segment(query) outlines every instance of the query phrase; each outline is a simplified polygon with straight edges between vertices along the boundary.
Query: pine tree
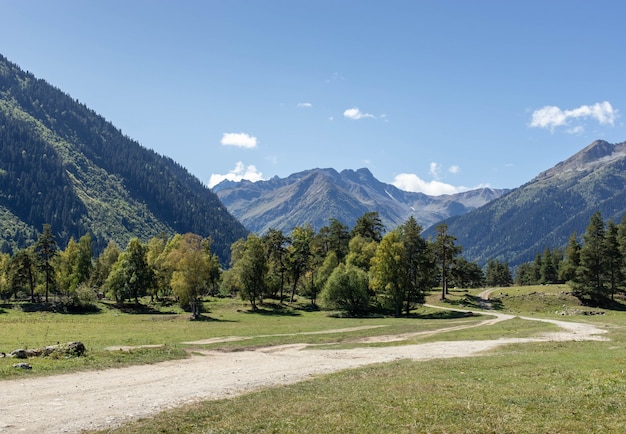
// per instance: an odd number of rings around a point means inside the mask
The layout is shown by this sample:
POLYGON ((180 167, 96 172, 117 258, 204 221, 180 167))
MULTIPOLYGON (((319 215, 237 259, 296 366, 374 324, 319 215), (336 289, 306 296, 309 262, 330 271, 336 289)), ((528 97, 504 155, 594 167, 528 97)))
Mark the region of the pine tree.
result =
POLYGON ((599 211, 591 215, 590 222, 583 236, 583 245, 580 251, 580 263, 576 271, 576 276, 573 282, 574 294, 581 299, 588 299, 594 302, 598 302, 607 296, 608 290, 608 262, 606 258, 606 244, 605 240, 606 234, 605 226, 599 211))
POLYGON ((52 233, 50 224, 43 224, 43 232, 39 237, 35 246, 35 250, 37 257, 38 268, 44 273, 45 279, 45 302, 48 304, 50 288, 54 286, 55 278, 54 268, 52 264, 52 260, 58 253, 58 247, 53 234, 52 233))

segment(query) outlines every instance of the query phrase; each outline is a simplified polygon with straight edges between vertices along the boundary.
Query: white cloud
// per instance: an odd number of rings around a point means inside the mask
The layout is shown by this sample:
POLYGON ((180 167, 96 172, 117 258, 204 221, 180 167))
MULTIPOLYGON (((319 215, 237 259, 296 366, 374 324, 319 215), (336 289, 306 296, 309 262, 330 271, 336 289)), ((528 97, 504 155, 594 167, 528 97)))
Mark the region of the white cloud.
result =
POLYGON ((431 162, 429 172, 433 178, 438 179, 440 178, 441 169, 441 165, 435 162, 431 162))
POLYGON ((448 171, 453 174, 456 174, 460 172, 460 167, 458 165, 454 165, 450 167, 449 167, 448 171))
POLYGON ((446 194, 453 194, 469 190, 469 188, 463 187, 458 187, 438 181, 439 180, 427 181, 423 180, 414 174, 401 173, 395 176, 394 180, 391 184, 402 190, 413 192, 420 192, 428 195, 435 196, 446 194))
POLYGON ((211 188, 223 181, 228 180, 237 182, 245 179, 254 182, 259 181, 264 179, 262 173, 253 165, 246 166, 243 162, 240 161, 236 163, 236 167, 226 174, 212 174, 208 182, 208 187, 211 188))
POLYGON ((607 101, 592 105, 585 105, 569 110, 562 110, 556 106, 545 106, 533 112, 530 124, 531 127, 546 128, 552 131, 557 127, 566 126, 568 133, 579 134, 585 129, 580 125, 571 125, 571 121, 578 120, 591 119, 595 120, 602 125, 614 125, 614 121, 618 116, 618 111, 607 101))
POLYGON ((297 105, 297 108, 310 108, 312 107, 312 103, 306 102, 302 103, 298 103, 297 105))
POLYGON ((354 120, 357 120, 365 118, 374 118, 375 120, 375 116, 371 114, 361 112, 359 108, 355 107, 354 107, 344 111, 343 115, 347 118, 354 120))
POLYGON ((221 140, 221 144, 227 146, 233 146, 250 149, 257 147, 257 138, 246 133, 224 133, 221 140))

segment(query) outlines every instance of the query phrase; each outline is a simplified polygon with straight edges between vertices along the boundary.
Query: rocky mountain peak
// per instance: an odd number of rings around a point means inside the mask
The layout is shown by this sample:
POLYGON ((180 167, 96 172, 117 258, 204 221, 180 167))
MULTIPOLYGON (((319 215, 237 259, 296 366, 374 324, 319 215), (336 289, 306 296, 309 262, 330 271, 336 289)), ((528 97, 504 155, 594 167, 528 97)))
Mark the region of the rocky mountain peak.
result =
POLYGON ((602 165, 622 158, 626 158, 626 142, 616 144, 612 144, 603 140, 596 140, 586 147, 566 160, 557 164, 552 168, 539 174, 535 179, 540 180, 558 176, 570 176, 576 172, 590 171, 602 165))

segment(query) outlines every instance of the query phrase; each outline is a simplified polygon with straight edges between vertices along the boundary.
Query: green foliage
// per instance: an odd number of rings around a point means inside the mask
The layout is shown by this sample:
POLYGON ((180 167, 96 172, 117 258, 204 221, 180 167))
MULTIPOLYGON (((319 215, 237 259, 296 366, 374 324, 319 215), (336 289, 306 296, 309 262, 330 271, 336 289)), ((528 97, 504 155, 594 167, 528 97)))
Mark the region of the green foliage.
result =
POLYGON ((210 247, 210 241, 194 234, 176 235, 170 242, 172 246, 168 251, 166 260, 172 272, 170 285, 181 306, 190 308, 194 319, 200 318, 201 306, 200 297, 208 292, 213 270, 217 265, 212 259, 210 247))
POLYGON ((508 263, 499 261, 494 259, 490 259, 487 264, 485 275, 485 280, 486 286, 491 287, 507 287, 512 285, 513 281, 510 269, 508 263))
POLYGON ((613 300, 616 292, 622 290, 626 285, 624 278, 626 270, 626 258, 623 254, 625 250, 626 238, 624 238, 626 219, 623 219, 619 226, 615 224, 610 220, 606 226, 599 211, 591 216, 589 224, 583 236, 583 244, 579 249, 571 240, 567 251, 571 253, 573 259, 568 261, 570 269, 575 270, 569 282, 576 296, 586 302, 597 304, 606 303, 609 298, 613 300))
POLYGON ((117 261, 113 266, 109 275, 105 283, 106 288, 111 292, 118 304, 126 299, 134 299, 137 304, 140 297, 146 294, 149 288, 153 287, 154 281, 154 275, 146 260, 146 246, 142 244, 137 238, 132 238, 125 250, 119 255, 117 261))
POLYGON ((237 285, 242 299, 249 301, 253 310, 257 310, 257 302, 261 301, 266 287, 266 282, 268 267, 265 252, 265 246, 262 240, 254 234, 250 234, 245 241, 240 240, 234 244, 231 256, 232 267, 228 277, 230 283, 237 285))
POLYGON ((363 216, 358 218, 350 234, 352 238, 357 235, 358 235, 370 241, 381 242, 384 231, 384 226, 377 211, 366 212, 363 216))
POLYGON ((39 237, 37 242, 34 247, 37 260, 37 265, 40 271, 42 271, 44 275, 45 291, 45 298, 46 304, 49 300, 49 295, 50 289, 56 284, 54 267, 52 263, 53 258, 58 255, 58 247, 54 236, 52 233, 50 224, 44 224, 43 228, 43 232, 39 237))
POLYGON ((448 279, 449 271, 457 255, 459 255, 463 247, 456 245, 456 237, 448 234, 448 227, 446 223, 440 223, 435 229, 437 235, 433 244, 433 252, 439 264, 442 292, 441 298, 445 299, 448 289, 448 279))
POLYGON ((485 283, 485 279, 484 274, 481 268, 477 263, 468 261, 463 257, 456 257, 454 260, 450 270, 450 275, 449 282, 450 286, 461 288, 476 288, 483 287, 485 283))
POLYGON ((353 265, 349 265, 339 264, 333 271, 329 277, 320 295, 320 299, 321 305, 327 309, 334 310, 342 310, 353 316, 361 315, 367 312, 369 305, 369 294, 368 290, 369 280, 367 273, 361 269, 353 265))

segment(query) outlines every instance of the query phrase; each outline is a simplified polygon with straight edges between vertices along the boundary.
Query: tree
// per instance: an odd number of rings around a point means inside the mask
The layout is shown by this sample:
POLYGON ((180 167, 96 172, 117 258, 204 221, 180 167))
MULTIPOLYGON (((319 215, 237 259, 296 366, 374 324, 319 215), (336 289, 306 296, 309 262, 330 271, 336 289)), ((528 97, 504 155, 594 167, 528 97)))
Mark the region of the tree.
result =
POLYGON ((617 235, 620 254, 622 258, 622 272, 626 277, 626 213, 620 223, 618 229, 618 233, 617 235))
POLYGON ((49 293, 50 287, 55 285, 55 277, 54 268, 52 264, 52 260, 58 253, 58 247, 53 234, 52 233, 50 224, 43 224, 43 232, 38 238, 38 240, 35 246, 35 252, 37 256, 37 260, 38 268, 44 273, 45 283, 45 302, 48 303, 49 293))
POLYGON ((78 254, 78 245, 72 236, 65 249, 65 250, 59 252, 56 270, 57 274, 56 282, 57 281, 59 291, 67 296, 68 296, 70 292, 75 290, 78 285, 74 275, 73 270, 78 254))
POLYGON ((313 228, 309 225, 298 226, 293 229, 291 235, 291 243, 287 250, 287 268, 290 274, 292 288, 291 291, 290 302, 293 303, 297 286, 301 278, 305 273, 309 266, 309 262, 311 255, 311 244, 314 234, 313 228))
POLYGON ((559 271, 562 266, 563 260, 563 251, 560 249, 551 249, 547 247, 544 251, 541 257, 540 278, 538 283, 545 284, 561 283, 559 276, 559 271))
POLYGON ((321 228, 314 238, 313 242, 317 245, 321 257, 324 258, 331 251, 335 252, 339 262, 343 262, 349 250, 350 233, 348 227, 335 218, 331 218, 329 221, 329 225, 321 228))
POLYGON ((623 267, 623 258, 621 254, 619 242, 619 227, 611 220, 609 220, 606 231, 605 240, 605 256, 607 264, 607 274, 609 290, 611 295, 611 300, 614 300, 614 295, 624 280, 623 267))
POLYGON ((350 265, 354 265, 362 269, 366 272, 370 270, 371 262, 372 258, 375 256, 379 243, 375 241, 365 238, 361 235, 356 234, 349 242, 349 252, 346 258, 346 263, 350 265))
POLYGON ((350 265, 339 264, 333 271, 326 282, 320 296, 322 306, 328 309, 337 309, 346 311, 350 315, 355 316, 367 312, 369 301, 368 284, 369 280, 366 272, 356 266, 350 265))
POLYGON ((404 247, 403 267, 406 274, 405 303, 405 312, 408 316, 412 306, 417 303, 423 303, 425 292, 432 287, 435 271, 435 260, 430 247, 421 236, 422 228, 416 221, 414 217, 410 215, 409 220, 399 227, 400 233, 400 239, 404 247))
POLYGON ((269 291, 275 294, 279 292, 279 300, 282 305, 283 299, 283 294, 285 282, 285 274, 287 270, 286 262, 287 248, 290 240, 281 230, 270 228, 262 238, 265 246, 268 261, 269 291))
POLYGON ((400 236, 400 231, 397 229, 388 233, 383 237, 372 261, 372 265, 370 269, 372 287, 383 297, 383 304, 390 308, 396 317, 400 317, 405 297, 405 290, 407 286, 407 274, 405 268, 405 249, 400 236))
POLYGON ((24 249, 17 252, 11 259, 10 263, 8 264, 9 272, 9 284, 12 289, 13 295, 17 292, 16 288, 24 285, 28 285, 30 294, 31 302, 35 303, 35 272, 36 262, 35 255, 32 249, 24 249))
POLYGON ((462 288, 478 288, 484 286, 484 274, 481 268, 477 263, 468 261, 463 257, 456 257, 450 269, 450 278, 453 285, 462 288))
POLYGON ((536 284, 536 281, 534 273, 535 271, 535 267, 533 263, 526 262, 519 265, 517 271, 515 278, 515 284, 522 286, 532 285, 536 284))
POLYGON ((193 320, 199 318, 201 314, 201 306, 200 297, 208 288, 211 275, 212 257, 210 246, 210 240, 194 234, 175 235, 172 242, 173 247, 168 254, 167 260, 173 270, 170 284, 174 293, 178 299, 181 306, 190 308, 193 320))
POLYGON ((74 293, 79 286, 89 280, 93 268, 92 261, 92 257, 93 253, 92 249, 91 236, 88 234, 80 238, 77 244, 72 236, 69 241, 65 250, 59 253, 57 269, 57 281, 61 292, 67 295, 74 293))
POLYGON ((449 269, 454 259, 461 251, 463 247, 455 245, 456 237, 447 234, 447 230, 448 228, 446 223, 442 223, 435 227, 437 234, 436 238, 433 244, 435 255, 439 263, 440 267, 441 280, 442 288, 441 299, 445 300, 448 289, 448 275, 449 269))
POLYGON ((9 265, 11 262, 11 256, 7 253, 0 253, 0 298, 9 298, 12 294, 9 277, 9 265))
POLYGON ((608 275, 608 262, 606 259, 606 246, 605 242, 606 232, 604 223, 601 216, 600 212, 596 212, 591 216, 590 221, 583 236, 583 245, 580 251, 580 263, 576 271, 576 275, 572 284, 575 295, 580 298, 589 299, 592 301, 597 302, 606 297, 607 293, 608 275))
POLYGON ((129 242, 125 251, 120 254, 109 275, 106 282, 107 287, 111 290, 114 295, 117 302, 123 301, 125 299, 134 299, 137 305, 139 302, 139 296, 144 296, 154 283, 154 274, 152 270, 148 265, 146 258, 146 246, 141 243, 138 238, 134 237, 129 242))
POLYGON ((166 263, 169 250, 167 252, 165 248, 169 246, 170 240, 165 232, 157 236, 153 237, 148 241, 146 255, 146 260, 149 267, 153 270, 154 276, 154 283, 150 295, 153 302, 156 295, 157 301, 160 295, 164 297, 170 295, 172 291, 170 286, 173 270, 168 268, 166 263))
POLYGON ((119 256, 121 253, 120 249, 115 242, 109 241, 106 247, 96 260, 90 281, 92 286, 99 288, 104 285, 114 265, 117 261, 119 256))
POLYGON ((506 287, 510 286, 513 282, 509 266, 507 262, 500 262, 499 260, 491 259, 487 263, 485 276, 485 282, 487 286, 496 287, 506 287))
POLYGON ((249 234, 245 241, 242 239, 234 243, 231 249, 231 260, 232 264, 230 272, 228 276, 228 280, 239 287, 241 298, 249 300, 253 310, 257 310, 257 300, 262 301, 262 297, 266 286, 266 280, 268 268, 265 246, 262 240, 254 234, 249 234))
POLYGON ((567 282, 570 281, 574 281, 576 277, 576 271, 580 264, 580 254, 581 246, 578 240, 577 234, 575 232, 570 235, 565 252, 565 260, 560 270, 559 275, 560 280, 567 282))
POLYGON ((374 211, 370 212, 367 212, 362 216, 358 218, 349 236, 353 239, 357 234, 368 240, 372 241, 381 242, 384 231, 384 225, 383 225, 378 212, 374 211))

